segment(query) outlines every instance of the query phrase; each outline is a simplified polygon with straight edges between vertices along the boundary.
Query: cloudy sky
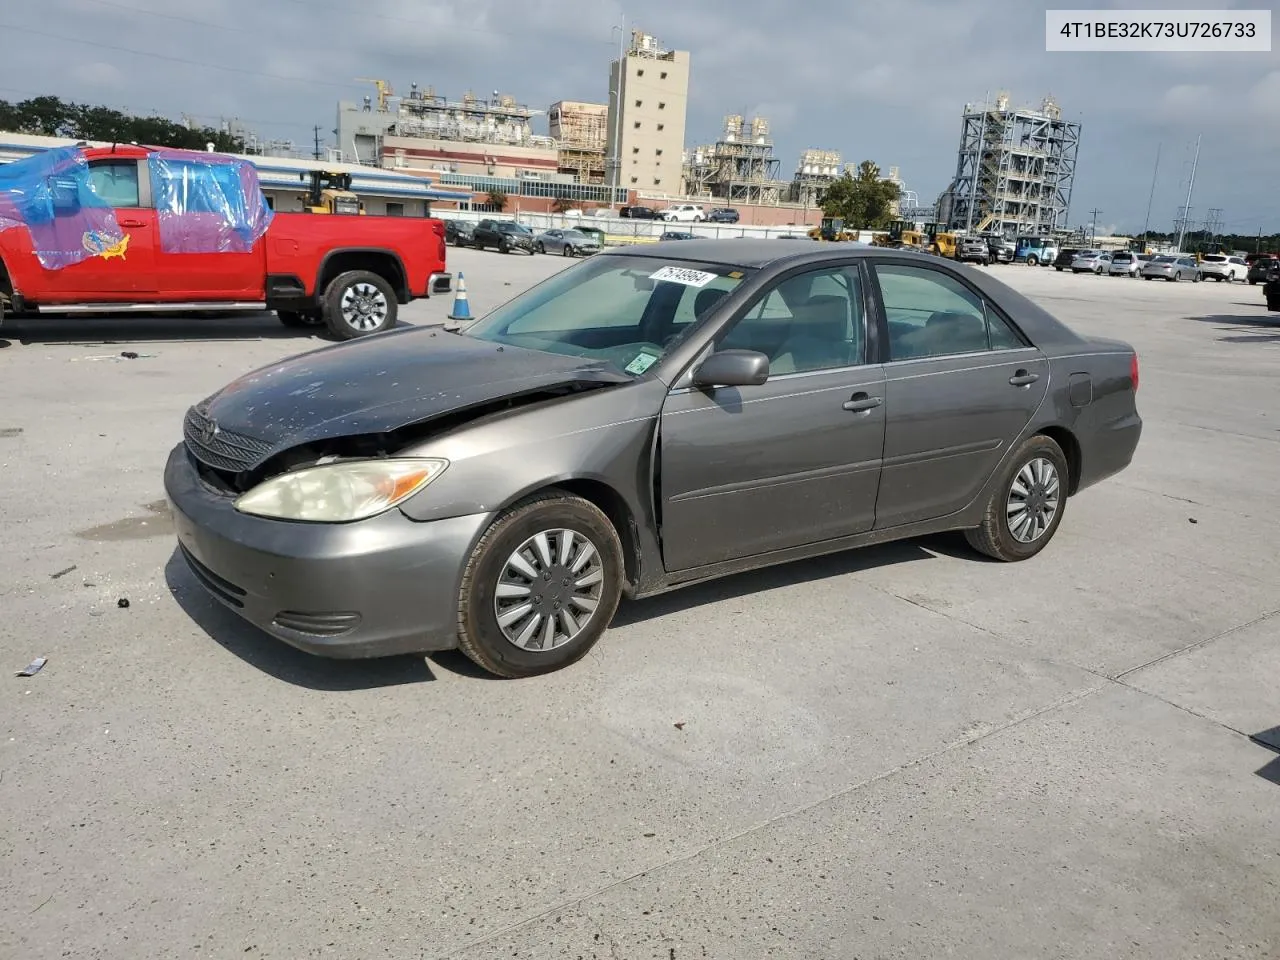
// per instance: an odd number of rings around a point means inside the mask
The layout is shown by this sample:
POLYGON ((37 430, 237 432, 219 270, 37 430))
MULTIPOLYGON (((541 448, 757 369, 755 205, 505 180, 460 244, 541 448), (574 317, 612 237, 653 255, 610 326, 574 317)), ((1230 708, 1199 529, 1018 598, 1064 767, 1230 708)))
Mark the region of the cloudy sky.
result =
MULTIPOLYGON (((634 0, 333 0, 9 0, 0 11, 0 35, 6 36, 0 98, 13 100, 43 94, 176 117, 185 112, 205 122, 236 115, 264 133, 310 145, 312 124, 332 130, 337 99, 357 100, 374 89, 355 77, 383 78, 402 91, 413 81, 450 96, 499 90, 542 110, 555 99, 607 100, 608 65, 618 46, 612 25, 626 21, 693 55, 687 138, 692 142, 712 141, 729 112, 768 116, 786 177, 806 146, 840 150, 847 160, 899 167, 908 187, 930 203, 954 174, 963 105, 1006 89, 1015 103, 1037 103, 1048 93, 1084 127, 1070 220, 1086 224, 1097 207, 1099 227, 1135 231, 1144 225, 1158 146, 1162 150, 1151 215, 1152 229, 1168 229, 1186 195, 1195 137, 1203 136, 1192 207, 1197 221, 1219 207, 1228 230, 1280 232, 1280 52, 1227 54, 1045 53, 1045 8, 1191 7, 1180 3, 1000 0, 634 0)), ((1223 3, 1201 0, 1200 8, 1275 9, 1276 0, 1223 3)))

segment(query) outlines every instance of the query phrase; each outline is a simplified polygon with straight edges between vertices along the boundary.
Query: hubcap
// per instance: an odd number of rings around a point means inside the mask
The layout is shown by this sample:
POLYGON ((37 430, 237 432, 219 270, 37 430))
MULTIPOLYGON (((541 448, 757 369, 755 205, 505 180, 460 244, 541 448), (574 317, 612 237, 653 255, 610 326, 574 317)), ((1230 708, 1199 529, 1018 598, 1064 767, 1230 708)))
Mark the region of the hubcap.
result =
POLYGON ((387 299, 377 287, 368 283, 356 283, 347 288, 341 297, 340 308, 344 322, 354 329, 364 331, 376 330, 386 319, 388 311, 387 299))
POLYGON ((507 640, 518 648, 535 652, 553 650, 575 639, 589 623, 599 605, 604 581, 604 573, 599 551, 587 537, 577 531, 559 529, 541 532, 525 541, 507 559, 495 588, 494 609, 498 624, 507 640))
POLYGON ((1025 464, 1015 477, 1010 489, 1006 509, 1008 528, 1013 537, 1023 543, 1033 543, 1047 532, 1059 508, 1060 484, 1058 472, 1054 464, 1046 458, 1036 458, 1025 464))

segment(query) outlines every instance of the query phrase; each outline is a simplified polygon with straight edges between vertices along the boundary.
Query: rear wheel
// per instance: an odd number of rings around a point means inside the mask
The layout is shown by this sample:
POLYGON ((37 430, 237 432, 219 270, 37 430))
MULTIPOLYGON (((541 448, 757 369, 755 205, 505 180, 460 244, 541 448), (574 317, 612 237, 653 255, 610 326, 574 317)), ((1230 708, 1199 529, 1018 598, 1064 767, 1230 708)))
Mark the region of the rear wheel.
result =
POLYGON ((368 271, 355 270, 342 273, 327 286, 324 297, 324 320, 329 330, 337 339, 346 340, 392 329, 396 324, 398 304, 394 290, 383 277, 368 271))
POLYGON ((1069 467, 1065 456, 1056 442, 1047 436, 1037 435, 1024 442, 1006 467, 1000 483, 991 494, 980 527, 965 532, 968 542, 977 551, 998 560, 1010 562, 1028 559, 1042 550, 1053 537, 1060 524, 1066 503, 1069 483, 1069 467))
POLYGON ((506 678, 525 677, 551 672, 577 662, 596 643, 613 618, 621 595, 624 573, 621 543, 607 516, 590 502, 563 492, 547 491, 514 506, 498 517, 477 543, 465 567, 458 603, 459 646, 465 654, 487 671, 506 678))

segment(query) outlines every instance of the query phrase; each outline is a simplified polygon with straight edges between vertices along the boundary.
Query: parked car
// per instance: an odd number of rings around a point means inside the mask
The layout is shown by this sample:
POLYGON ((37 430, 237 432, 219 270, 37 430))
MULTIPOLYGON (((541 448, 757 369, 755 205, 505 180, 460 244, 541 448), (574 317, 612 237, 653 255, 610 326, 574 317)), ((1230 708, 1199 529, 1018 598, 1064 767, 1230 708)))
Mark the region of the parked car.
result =
POLYGON ((1193 257, 1186 255, 1158 255, 1142 267, 1140 273, 1145 280, 1164 279, 1171 282, 1188 279, 1198 283, 1201 279, 1201 272, 1193 257))
POLYGON ((535 237, 534 248, 538 253, 560 254, 564 256, 583 256, 597 253, 602 248, 596 239, 577 229, 561 229, 557 228, 545 231, 535 237))
POLYGON ((473 241, 474 225, 467 221, 450 219, 446 221, 445 233, 446 241, 455 246, 470 246, 473 241))
POLYGON ((1051 265, 1059 272, 1070 268, 1075 256, 1082 251, 1076 248, 1063 248, 1057 253, 1051 265))
POLYGON ((706 220, 706 215, 701 205, 691 204, 674 204, 664 209, 661 214, 661 219, 668 222, 700 222, 706 220))
POLYGON ((1219 282, 1225 281, 1230 283, 1239 280, 1246 280, 1248 273, 1248 267, 1243 258, 1224 254, 1204 254, 1200 259, 1200 269, 1202 276, 1206 279, 1212 279, 1219 282))
POLYGON ((446 268, 446 224, 438 218, 273 212, 261 194, 254 165, 237 157, 117 144, 108 148, 62 147, 6 164, 0 193, 0 259, 0 285, 15 312, 88 313, 107 304, 120 309, 171 310, 240 311, 253 307, 275 311, 281 323, 290 328, 323 327, 336 339, 346 340, 394 328, 400 303, 451 291, 452 279, 446 268))
POLYGON ((574 229, 595 241, 599 249, 603 249, 606 244, 606 234, 604 230, 595 227, 579 226, 574 229))
POLYGON ((713 208, 707 215, 707 221, 717 223, 735 223, 739 222, 740 218, 739 212, 735 209, 731 208, 713 208))
POLYGON ((1249 284, 1265 283, 1271 269, 1278 260, 1275 254, 1264 254, 1254 258, 1250 263, 1247 277, 1249 284))
POLYGON ((674 231, 666 231, 659 237, 660 241, 677 240, 692 240, 697 238, 693 233, 674 231))
POLYGON ((957 239, 955 250, 955 259, 962 262, 979 263, 985 265, 990 264, 991 254, 987 241, 980 237, 974 236, 964 236, 957 239))
POLYGON ((636 205, 638 206, 625 206, 620 208, 619 215, 624 218, 641 219, 659 219, 659 214, 653 209, 646 206, 636 205))
POLYGON ((1106 251, 1094 250, 1082 250, 1073 257, 1071 264, 1072 273, 1090 272, 1099 275, 1104 274, 1109 268, 1112 258, 1112 254, 1106 251))
POLYGON ((1000 236, 992 235, 986 235, 984 238, 988 246, 990 260, 991 264, 1013 263, 1016 251, 1016 245, 1000 236))
POLYGON ((1249 266, 1248 283, 1266 283, 1268 274, 1277 260, 1275 253, 1250 253, 1245 259, 1249 266))
POLYGON ((182 558, 200 585, 231 611, 282 641, 324 657, 367 657, 459 647, 482 668, 507 678, 543 674, 579 661, 605 632, 623 595, 640 598, 744 570, 905 537, 963 529, 974 550, 1002 561, 1028 560, 1051 543, 1072 496, 1129 466, 1141 437, 1138 356, 1127 342, 1081 336, 990 275, 938 258, 867 246, 702 239, 611 249, 567 268, 453 334, 421 326, 283 360, 248 374, 191 408, 163 473, 182 558), (910 360, 910 377, 886 370, 910 360), (317 381, 343 389, 310 390, 317 381))
POLYGON ((534 236, 530 228, 515 221, 500 221, 487 219, 479 222, 473 230, 472 245, 478 249, 494 248, 505 255, 513 250, 520 250, 530 255, 535 254, 534 236))
POLYGON ((1151 259, 1151 255, 1135 253, 1130 251, 1117 251, 1112 256, 1107 273, 1112 276, 1125 276, 1134 278, 1138 277, 1142 266, 1151 259))
POLYGON ((1270 260, 1263 292, 1268 311, 1280 311, 1280 260, 1270 260))

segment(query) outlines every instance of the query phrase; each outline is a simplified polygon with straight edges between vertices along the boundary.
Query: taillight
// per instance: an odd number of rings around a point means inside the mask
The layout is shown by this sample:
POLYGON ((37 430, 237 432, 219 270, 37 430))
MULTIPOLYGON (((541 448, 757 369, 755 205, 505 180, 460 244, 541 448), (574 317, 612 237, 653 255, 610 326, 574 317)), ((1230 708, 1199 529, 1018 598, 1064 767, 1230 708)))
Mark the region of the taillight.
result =
POLYGON ((1136 392, 1139 385, 1139 362, 1136 352, 1131 359, 1130 373, 1132 385, 1132 389, 1136 392))

